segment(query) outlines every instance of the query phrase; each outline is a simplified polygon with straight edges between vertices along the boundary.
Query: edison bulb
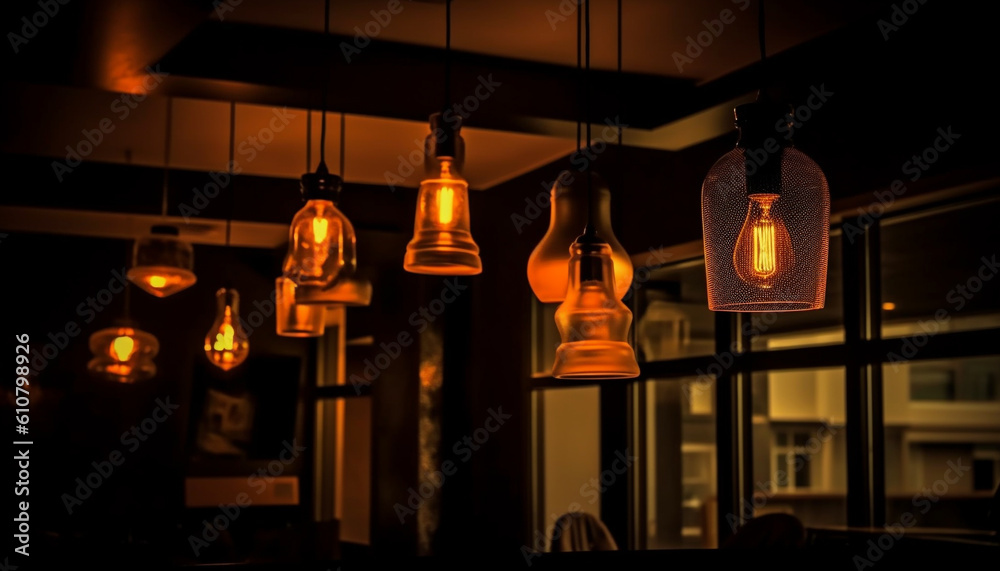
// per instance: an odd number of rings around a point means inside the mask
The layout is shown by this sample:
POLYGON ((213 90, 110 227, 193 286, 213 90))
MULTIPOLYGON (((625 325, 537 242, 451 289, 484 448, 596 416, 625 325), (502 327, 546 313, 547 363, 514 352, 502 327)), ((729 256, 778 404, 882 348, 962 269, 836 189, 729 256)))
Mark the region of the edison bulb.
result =
POLYGON ((470 211, 468 201, 468 184, 457 170, 454 160, 448 157, 440 157, 437 161, 440 171, 421 182, 415 219, 415 233, 407 248, 403 269, 415 273, 441 275, 476 275, 482 271, 478 245, 473 240, 470 229, 470 211))
POLYGON ((150 378, 156 374, 156 367, 153 360, 159 350, 159 342, 152 334, 138 329, 123 321, 120 325, 98 331, 90 337, 90 348, 94 356, 88 363, 88 370, 118 382, 129 383, 150 378))
POLYGON ((733 261, 737 274, 744 282, 762 288, 770 288, 794 267, 794 255, 788 230, 781 218, 772 211, 772 207, 779 196, 775 194, 751 194, 747 216, 739 234, 733 256, 733 261))
POLYGON ((217 291, 217 313, 216 318, 205 338, 204 348, 209 361, 214 365, 227 371, 241 364, 247 357, 249 348, 247 335, 242 327, 239 316, 239 293, 233 288, 223 288, 217 291))

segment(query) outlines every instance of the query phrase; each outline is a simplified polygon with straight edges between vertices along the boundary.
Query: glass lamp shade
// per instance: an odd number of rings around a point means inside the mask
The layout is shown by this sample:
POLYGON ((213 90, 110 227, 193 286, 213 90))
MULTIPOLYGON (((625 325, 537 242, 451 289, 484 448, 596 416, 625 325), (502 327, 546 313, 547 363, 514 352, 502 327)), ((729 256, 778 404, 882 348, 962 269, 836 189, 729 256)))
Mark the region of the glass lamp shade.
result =
MULTIPOLYGON (((542 303, 557 303, 563 301, 566 294, 568 283, 566 268, 570 258, 568 251, 587 223, 588 215, 588 189, 586 175, 564 171, 558 176, 550 192, 550 220, 547 232, 530 255, 527 268, 528 280, 533 291, 542 303)), ((606 182, 595 172, 591 172, 594 225, 596 232, 610 245, 615 277, 614 292, 616 299, 622 299, 631 285, 633 277, 633 266, 626 251, 617 240, 612 229, 610 213, 611 194, 606 182)))
POLYGON ((177 238, 178 228, 171 226, 153 226, 151 235, 136 240, 134 244, 132 266, 127 273, 127 278, 143 290, 157 297, 166 297, 188 288, 196 282, 196 277, 193 271, 193 249, 190 244, 177 238))
POLYGON ((239 316, 239 295, 236 289, 228 288, 222 288, 217 291, 217 314, 214 321, 205 338, 204 348, 209 361, 214 365, 227 371, 239 365, 246 359, 249 349, 248 338, 241 324, 239 316))
POLYGON ((561 343, 557 349, 552 374, 554 378, 569 379, 635 378, 640 374, 634 351, 626 340, 632 320, 632 314, 614 293, 614 268, 609 245, 596 236, 584 234, 572 244, 568 278, 569 286, 564 300, 555 312, 555 321, 561 336, 561 343))
POLYGON ((766 312, 814 310, 824 307, 829 244, 830 200, 826 177, 815 162, 792 146, 789 140, 775 131, 775 125, 787 119, 788 107, 755 103, 736 107, 736 123, 740 130, 740 139, 735 148, 717 161, 704 180, 702 190, 702 218, 709 308, 715 311, 766 312))
POLYGON ((153 359, 159 352, 159 343, 154 335, 136 328, 125 320, 117 325, 97 331, 89 338, 89 347, 93 355, 87 366, 88 370, 109 380, 127 384, 151 378, 156 374, 156 366, 153 359))
POLYGON ((290 226, 289 249, 283 265, 283 276, 293 280, 299 286, 327 286, 338 280, 343 272, 352 273, 356 265, 356 237, 352 224, 336 206, 342 184, 339 177, 329 173, 325 164, 321 162, 315 173, 307 173, 301 177, 301 190, 306 202, 303 208, 296 213, 290 226))
POLYGON ((323 335, 325 328, 325 307, 318 305, 304 305, 295 303, 296 283, 287 277, 278 277, 276 281, 276 326, 278 335, 292 337, 317 337, 323 335))
POLYGON ((471 236, 468 185, 460 173, 464 162, 464 145, 456 125, 448 125, 454 132, 447 132, 441 125, 440 113, 431 116, 432 133, 425 141, 425 166, 426 178, 421 182, 417 203, 414 235, 407 247, 404 263, 404 270, 414 273, 438 275, 475 275, 482 273, 482 266, 477 245, 471 236))
POLYGON ((340 278, 334 283, 329 286, 297 286, 295 290, 295 303, 299 305, 328 307, 336 305, 355 306, 370 306, 372 295, 372 286, 369 281, 354 275, 348 275, 340 278))

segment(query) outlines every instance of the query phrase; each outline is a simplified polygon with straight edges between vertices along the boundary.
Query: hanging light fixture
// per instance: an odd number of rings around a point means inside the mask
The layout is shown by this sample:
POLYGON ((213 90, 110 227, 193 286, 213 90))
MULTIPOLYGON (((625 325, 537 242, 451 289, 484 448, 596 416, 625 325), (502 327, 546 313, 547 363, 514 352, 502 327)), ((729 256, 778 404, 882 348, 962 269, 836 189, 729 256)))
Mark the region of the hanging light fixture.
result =
MULTIPOLYGON (((425 179, 421 182, 416 209, 413 239, 408 243, 403 268, 412 273, 439 275, 477 275, 483 271, 478 248, 471 235, 468 184, 462 175, 465 155, 464 142, 460 134, 461 117, 453 114, 444 122, 442 112, 430 115, 430 133, 425 140, 424 151, 425 179)), ((446 0, 446 36, 445 93, 444 110, 449 109, 451 96, 451 0, 446 0)))
MULTIPOLYGON (((702 189, 702 213, 709 310, 718 311, 759 312, 814 310, 824 308, 829 241, 829 189, 823 172, 813 160, 793 147, 790 137, 776 135, 776 126, 790 125, 792 107, 770 102, 761 88, 756 102, 738 106, 733 110, 739 137, 736 147, 718 160, 706 176, 702 189)), ((764 38, 764 9, 762 0, 759 5, 759 40, 762 69, 766 58, 764 38)))
POLYGON ((227 257, 226 264, 226 286, 216 291, 217 309, 215 319, 205 337, 204 348, 207 357, 211 363, 226 372, 242 363, 248 355, 249 349, 248 337, 242 326, 239 314, 239 292, 231 286, 231 262, 228 257, 231 253, 231 227, 235 206, 235 174, 234 170, 235 122, 236 102, 232 101, 230 105, 230 137, 228 171, 231 180, 229 212, 227 216, 225 241, 227 257))
MULTIPOLYGON (((145 291, 157 297, 167 297, 185 289, 196 283, 196 277, 193 271, 193 249, 189 243, 178 238, 179 230, 177 226, 165 225, 154 225, 151 230, 151 235, 135 240, 131 266, 127 273, 127 278, 145 291)), ((166 118, 163 185, 161 207, 161 216, 167 218, 170 155, 173 99, 168 96, 166 118)))
MULTIPOLYGON (((634 351, 627 341, 633 315, 615 294, 615 267, 612 261, 612 249, 608 242, 598 234, 595 223, 592 178, 588 176, 588 214, 586 227, 570 248, 568 283, 565 298, 556 311, 555 320, 561 337, 552 371, 553 377, 562 379, 633 378, 640 374, 634 351)), ((590 2, 585 0, 584 11, 586 35, 586 71, 589 76, 590 50, 590 2)), ((588 83, 586 108, 589 113, 590 96, 588 83)), ((590 124, 587 120, 587 141, 590 142, 590 124)))
POLYGON ((157 370, 153 358, 159 353, 159 343, 155 336, 138 328, 136 324, 129 318, 130 288, 127 283, 125 289, 125 317, 116 321, 114 326, 102 329, 91 335, 89 339, 89 348, 93 355, 87 366, 89 371, 108 380, 126 384, 149 379, 155 376, 157 370))
MULTIPOLYGON (((340 176, 329 173, 325 160, 327 89, 327 80, 324 76, 320 150, 320 161, 315 172, 303 174, 300 180, 301 190, 305 205, 294 217, 290 228, 289 249, 283 265, 283 276, 295 282, 295 300, 297 304, 325 306, 336 305, 369 305, 371 298, 371 284, 356 274, 356 235, 352 224, 337 206, 342 187, 345 161, 346 124, 345 115, 341 113, 340 150, 340 176)), ((329 36, 330 0, 325 1, 324 39, 329 36)))

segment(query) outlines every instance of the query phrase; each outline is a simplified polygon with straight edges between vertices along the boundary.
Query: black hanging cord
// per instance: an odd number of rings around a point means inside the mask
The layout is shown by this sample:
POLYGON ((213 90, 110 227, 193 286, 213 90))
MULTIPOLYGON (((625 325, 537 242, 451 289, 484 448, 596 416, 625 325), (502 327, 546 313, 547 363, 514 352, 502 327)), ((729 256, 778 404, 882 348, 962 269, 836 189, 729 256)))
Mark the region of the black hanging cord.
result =
MULTIPOLYGON (((578 88, 582 87, 582 75, 581 71, 582 67, 582 14, 578 6, 577 13, 576 55, 576 68, 578 88)), ((582 150, 582 122, 580 118, 583 114, 578 103, 577 103, 577 116, 578 118, 576 128, 576 143, 578 152, 582 150)))
POLYGON ((232 288, 231 261, 231 227, 235 209, 235 190, 234 157, 235 144, 236 104, 234 99, 230 104, 229 148, 229 160, 227 168, 229 179, 229 210, 226 222, 226 231, 225 240, 227 253, 225 265, 225 274, 226 278, 225 287, 227 290, 232 288))
POLYGON ((326 114, 328 106, 328 89, 329 77, 332 71, 332 59, 328 52, 327 46, 329 39, 330 0, 325 0, 324 23, 323 51, 327 66, 324 71, 324 75, 322 89, 322 105, 320 155, 320 164, 325 164, 326 121, 326 114))
POLYGON ((340 138, 339 161, 339 173, 342 181, 344 180, 345 172, 345 158, 346 136, 346 125, 345 114, 341 111, 340 118, 340 138))
POLYGON ((311 169, 311 134, 312 130, 311 123, 311 109, 307 109, 307 115, 306 132, 307 136, 306 153, 306 172, 309 172, 311 169))
MULTIPOLYGON (((591 40, 590 13, 590 0, 583 0, 585 8, 584 14, 585 24, 585 48, 584 52, 585 66, 584 76, 586 96, 585 112, 586 132, 586 145, 589 152, 591 143, 591 124, 590 120, 591 106, 590 53, 591 40)), ((588 209, 587 224, 585 228, 585 234, 592 236, 596 234, 596 230, 593 220, 593 186, 591 170, 588 164, 586 175, 587 179, 588 209)))
POLYGON ((167 102, 166 119, 164 158, 163 188, 162 193, 161 215, 167 217, 168 207, 169 169, 170 161, 170 152, 172 137, 172 114, 173 98, 168 96, 167 102))
POLYGON ((768 77, 766 59, 765 26, 765 13, 764 0, 758 0, 758 40, 760 55, 760 84, 757 96, 757 101, 767 100, 767 95, 765 91, 768 82, 768 77))
POLYGON ((622 141, 623 129, 621 116, 623 112, 622 97, 622 0, 617 0, 617 66, 616 73, 617 77, 616 94, 617 118, 618 122, 617 131, 618 138, 617 145, 618 154, 619 188, 623 187, 624 173, 622 166, 622 141))
POLYGON ((442 112, 446 111, 449 107, 451 102, 451 66, 452 62, 451 45, 451 0, 446 0, 446 27, 445 50, 445 66, 444 89, 444 100, 442 112))

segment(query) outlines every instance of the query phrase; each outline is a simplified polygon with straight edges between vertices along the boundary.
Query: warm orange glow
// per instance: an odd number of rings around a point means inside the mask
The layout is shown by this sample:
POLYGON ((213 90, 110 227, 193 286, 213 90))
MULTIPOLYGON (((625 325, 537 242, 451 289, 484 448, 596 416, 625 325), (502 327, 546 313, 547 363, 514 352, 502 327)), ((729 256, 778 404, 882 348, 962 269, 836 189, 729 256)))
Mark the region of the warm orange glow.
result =
POLYGON ((455 190, 450 186, 442 186, 438 191, 436 196, 437 204, 437 213, 438 223, 444 226, 450 225, 454 218, 454 200, 455 190))
POLYGON ((134 341, 131 337, 125 336, 120 336, 115 338, 112 344, 112 348, 113 356, 119 361, 127 361, 132 357, 134 346, 134 341))
POLYGON ((749 284, 766 289, 771 287, 794 267, 794 256, 788 231, 781 219, 772 213, 772 205, 779 197, 774 194, 754 194, 750 197, 750 204, 746 219, 738 237, 733 256, 733 263, 737 273, 741 279, 749 284))
POLYGON ((228 370, 242 363, 248 355, 248 342, 247 337, 239 322, 238 311, 239 296, 236 290, 223 288, 217 292, 218 312, 214 323, 206 336, 204 348, 207 356, 212 363, 224 370, 228 370))
POLYGON ((312 199, 295 215, 290 228, 289 250, 284 262, 283 275, 293 280, 300 285, 308 285, 327 286, 339 277, 342 271, 353 272, 355 267, 355 245, 356 241, 353 227, 332 201, 312 199))
POLYGON ((329 219, 317 217, 313 219, 312 223, 313 235, 313 239, 315 243, 325 242, 327 238, 327 232, 329 225, 329 219))
POLYGON ((445 157, 439 159, 440 166, 438 175, 426 179, 421 183, 416 211, 414 236, 408 245, 403 268, 412 273, 439 275, 475 275, 481 273, 482 269, 478 247, 471 236, 468 197, 468 184, 454 168, 452 159, 445 157))
POLYGON ((101 330, 93 334, 90 339, 90 349, 94 356, 88 363, 88 370, 116 382, 129 383, 153 377, 157 371, 153 359, 159 351, 159 342, 152 334, 127 326, 118 326, 101 330))
POLYGON ((129 280, 145 291, 157 297, 166 297, 183 290, 196 283, 196 277, 194 273, 183 268, 167 266, 138 266, 128 270, 127 276, 129 280))
MULTIPOLYGON (((542 303, 558 303, 563 301, 568 286, 567 269, 570 259, 569 249, 586 224, 588 217, 588 198, 592 193, 593 205, 593 221, 597 232, 610 246, 615 275, 614 288, 616 299, 623 299, 632 283, 633 267, 629 255, 617 240, 612 229, 610 212, 611 194, 607 185, 597 173, 591 173, 592 188, 588 189, 586 176, 563 170, 551 188, 549 200, 550 213, 548 230, 529 257, 527 268, 527 277, 533 291, 542 303)), ((525 218, 521 220, 515 219, 515 226, 518 232, 529 221, 525 218)))
POLYGON ((554 377, 567 379, 634 378, 640 374, 633 350, 626 340, 632 320, 632 313, 615 295, 613 287, 614 277, 610 245, 601 242, 573 243, 571 260, 569 264, 569 287, 563 302, 556 311, 555 319, 562 341, 557 350, 552 373, 554 377))
POLYGON ((290 279, 280 276, 276 281, 276 295, 275 299, 276 311, 276 328, 278 335, 292 337, 315 337, 323 335, 325 328, 325 315, 326 307, 322 305, 304 305, 295 303, 296 293, 296 284, 290 279))
POLYGON ((892 302, 884 302, 882 305, 882 309, 885 311, 892 311, 896 309, 896 304, 892 302))

